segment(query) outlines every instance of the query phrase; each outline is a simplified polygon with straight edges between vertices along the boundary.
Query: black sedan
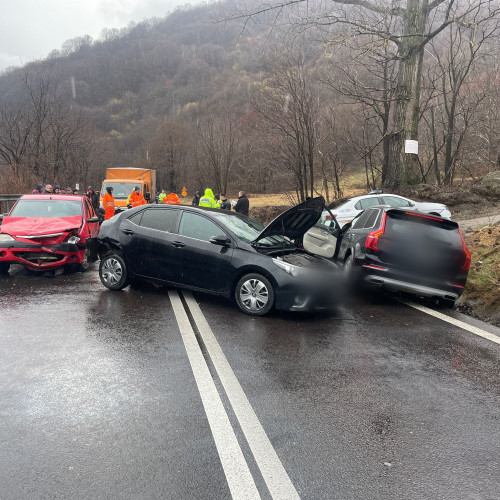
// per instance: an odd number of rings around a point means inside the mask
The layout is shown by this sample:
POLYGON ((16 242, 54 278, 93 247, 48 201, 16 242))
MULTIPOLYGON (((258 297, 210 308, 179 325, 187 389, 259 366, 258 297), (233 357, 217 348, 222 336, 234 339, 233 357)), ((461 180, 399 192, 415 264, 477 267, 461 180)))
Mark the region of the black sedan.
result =
POLYGON ((257 316, 264 315, 273 308, 294 311, 309 311, 330 306, 339 293, 337 267, 331 260, 312 255, 303 249, 301 241, 304 233, 318 222, 324 207, 324 199, 320 197, 304 202, 282 214, 266 227, 247 217, 221 210, 183 206, 156 205, 140 206, 120 214, 102 224, 99 236, 100 280, 110 290, 121 290, 133 280, 147 280, 215 294, 234 299, 242 312, 257 316))

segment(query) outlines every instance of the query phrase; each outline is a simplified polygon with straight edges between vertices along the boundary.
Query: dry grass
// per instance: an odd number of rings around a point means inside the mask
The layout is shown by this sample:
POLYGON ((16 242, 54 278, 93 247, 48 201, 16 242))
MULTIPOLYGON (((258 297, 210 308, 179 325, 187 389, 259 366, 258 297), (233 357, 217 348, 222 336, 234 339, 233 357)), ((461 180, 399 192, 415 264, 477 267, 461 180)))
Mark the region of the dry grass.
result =
POLYGON ((486 227, 466 238, 466 242, 472 257, 472 263, 463 297, 465 301, 472 303, 475 307, 484 310, 486 315, 497 314, 500 310, 500 225, 486 227))

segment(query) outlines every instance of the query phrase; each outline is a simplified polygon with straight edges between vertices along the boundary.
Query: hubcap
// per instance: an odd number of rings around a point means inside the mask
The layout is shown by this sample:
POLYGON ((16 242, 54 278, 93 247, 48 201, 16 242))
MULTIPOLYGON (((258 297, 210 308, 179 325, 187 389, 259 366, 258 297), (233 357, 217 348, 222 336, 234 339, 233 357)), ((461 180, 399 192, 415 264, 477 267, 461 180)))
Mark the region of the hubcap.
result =
POLYGON ((245 308, 251 311, 260 311, 266 306, 269 300, 269 291, 264 283, 257 279, 249 279, 243 283, 240 289, 240 299, 245 308))
POLYGON ((107 284, 112 285, 116 285, 120 280, 122 276, 123 272, 122 266, 119 261, 114 258, 110 258, 103 261, 102 271, 102 275, 103 279, 107 284))

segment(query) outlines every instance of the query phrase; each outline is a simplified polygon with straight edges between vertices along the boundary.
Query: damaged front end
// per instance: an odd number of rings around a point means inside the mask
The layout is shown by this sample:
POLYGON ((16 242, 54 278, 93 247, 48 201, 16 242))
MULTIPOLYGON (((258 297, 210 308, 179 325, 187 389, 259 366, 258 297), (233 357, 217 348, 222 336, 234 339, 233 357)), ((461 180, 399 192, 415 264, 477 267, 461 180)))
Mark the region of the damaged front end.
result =
POLYGON ((0 263, 17 264, 21 265, 33 271, 45 271, 54 269, 71 264, 79 264, 84 261, 87 244, 80 244, 80 239, 78 235, 78 228, 56 233, 40 235, 10 235, 4 233, 0 234, 0 263))

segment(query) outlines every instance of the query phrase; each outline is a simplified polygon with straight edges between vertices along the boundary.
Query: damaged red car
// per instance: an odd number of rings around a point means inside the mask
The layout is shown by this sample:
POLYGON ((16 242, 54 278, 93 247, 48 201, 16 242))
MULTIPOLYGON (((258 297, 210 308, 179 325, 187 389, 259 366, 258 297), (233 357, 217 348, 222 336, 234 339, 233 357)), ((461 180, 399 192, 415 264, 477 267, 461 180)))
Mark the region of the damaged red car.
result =
POLYGON ((33 271, 45 271, 61 268, 86 271, 92 262, 97 259, 96 244, 99 228, 99 220, 86 196, 41 194, 37 195, 24 195, 14 205, 8 215, 4 217, 0 230, 0 273, 7 273, 11 264, 19 264, 33 271))

